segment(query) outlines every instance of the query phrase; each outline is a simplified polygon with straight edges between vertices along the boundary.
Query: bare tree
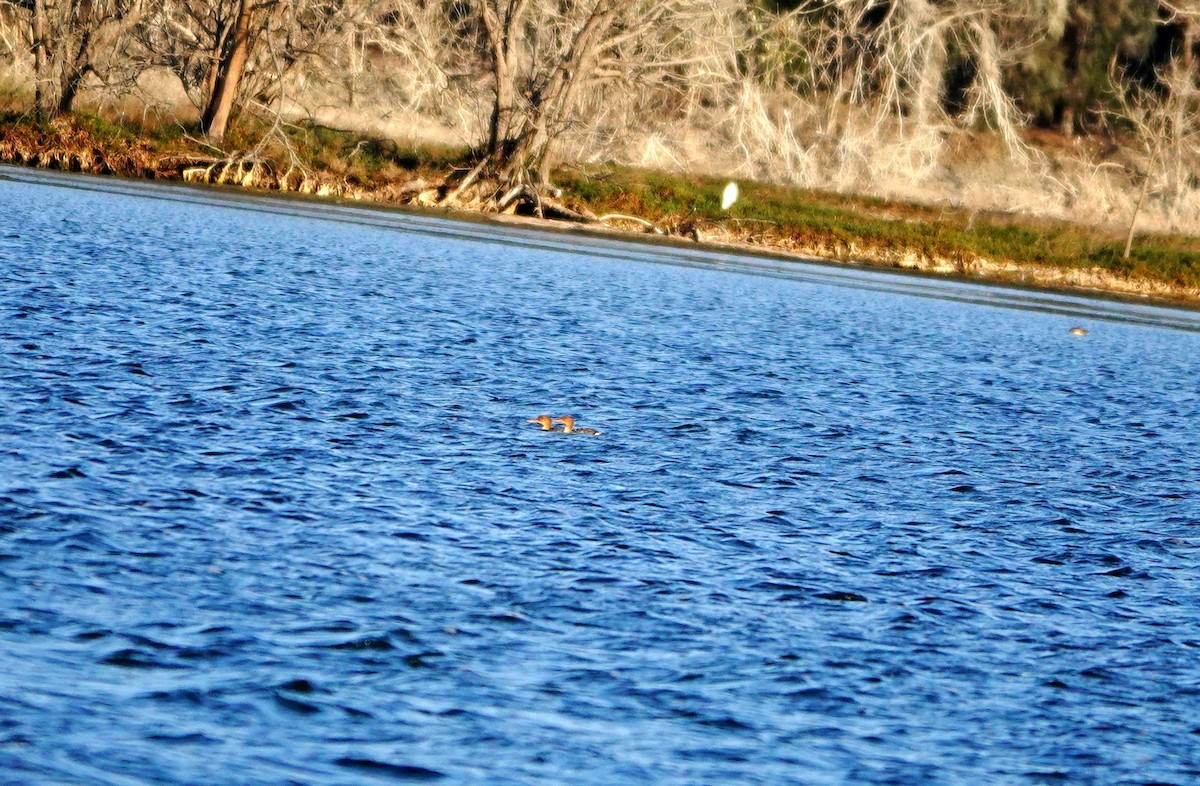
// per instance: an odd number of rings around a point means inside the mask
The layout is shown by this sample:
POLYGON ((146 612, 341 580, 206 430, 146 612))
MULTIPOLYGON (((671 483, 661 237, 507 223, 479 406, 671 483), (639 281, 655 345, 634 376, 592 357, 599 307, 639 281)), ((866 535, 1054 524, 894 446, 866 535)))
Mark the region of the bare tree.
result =
POLYGON ((220 141, 224 138, 230 114, 240 86, 250 52, 254 6, 250 0, 238 0, 232 19, 232 35, 218 35, 218 44, 214 52, 207 80, 209 85, 208 98, 201 122, 203 130, 213 140, 220 141))
MULTIPOLYGON (((1120 107, 1117 115, 1118 123, 1132 129, 1141 157, 1136 175, 1140 181, 1140 192, 1132 211, 1124 255, 1129 257, 1138 216, 1149 195, 1154 195, 1170 220, 1185 214, 1185 206, 1200 193, 1197 173, 1200 169, 1200 74, 1197 69, 1196 49, 1200 39, 1200 0, 1160 3, 1167 13, 1161 22, 1178 27, 1179 37, 1172 59, 1157 73, 1157 83, 1149 88, 1134 86, 1115 80, 1120 107)), ((1194 221, 1196 204, 1185 220, 1194 221)))
POLYGON ((723 100, 707 102, 707 116, 699 119, 733 142, 727 149, 743 154, 741 169, 755 176, 842 189, 870 187, 888 177, 910 183, 937 172, 945 138, 960 129, 986 125, 996 130, 1018 160, 1027 154, 1020 135, 1024 120, 1004 82, 1005 70, 1032 42, 1062 26, 1068 0, 798 0, 784 12, 749 14, 744 47, 737 53, 742 72, 728 84, 723 100))
POLYGON ((596 1, 578 6, 526 0, 476 0, 490 61, 494 95, 485 156, 495 174, 507 181, 523 180, 531 170, 542 184, 548 184, 555 141, 570 114, 581 87, 592 79, 600 54, 614 46, 622 30, 617 23, 635 0, 596 1))
POLYGON ((329 47, 341 42, 339 36, 346 23, 372 4, 361 0, 293 0, 287 3, 276 0, 163 0, 155 16, 139 28, 139 39, 154 61, 171 69, 201 112, 203 130, 212 141, 223 140, 233 116, 249 102, 277 111, 289 78, 326 55, 329 47))
POLYGON ((651 72, 658 76, 683 64, 673 56, 685 29, 700 15, 727 4, 719 0, 593 0, 568 4, 551 0, 475 0, 492 88, 492 104, 486 143, 481 152, 481 164, 502 182, 548 185, 561 138, 568 130, 589 124, 603 107, 594 97, 607 86, 616 85, 631 95, 648 86, 643 80, 651 72))
POLYGON ((1061 29, 1066 12, 1067 0, 1021 0, 1012 3, 995 0, 836 0, 815 16, 824 22, 816 31, 819 45, 830 50, 829 67, 815 70, 810 88, 862 106, 869 105, 898 123, 920 126, 946 122, 949 108, 944 102, 950 51, 971 76, 967 89, 966 121, 985 120, 1000 132, 1010 145, 1016 146, 1015 129, 1022 123, 1003 84, 1002 67, 1018 52, 1049 29, 1061 29))
POLYGON ((131 64, 124 56, 125 46, 134 27, 143 17, 153 0, 30 0, 17 6, 26 12, 30 32, 29 36, 34 57, 34 74, 35 110, 44 117, 71 111, 85 80, 92 75, 104 83, 118 76, 128 78, 126 70, 131 64))

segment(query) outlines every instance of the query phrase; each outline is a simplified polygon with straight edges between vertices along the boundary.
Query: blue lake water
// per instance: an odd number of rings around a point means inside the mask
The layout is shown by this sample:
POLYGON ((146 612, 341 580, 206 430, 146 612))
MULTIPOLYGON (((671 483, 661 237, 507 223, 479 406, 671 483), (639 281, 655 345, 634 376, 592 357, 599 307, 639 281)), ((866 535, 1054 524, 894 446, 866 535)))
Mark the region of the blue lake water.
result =
POLYGON ((0 169, 0 782, 106 784, 309 783, 663 784, 1200 783, 1200 314, 454 222, 453 221, 0 169), (603 435, 543 433, 525 419, 567 413, 603 435))

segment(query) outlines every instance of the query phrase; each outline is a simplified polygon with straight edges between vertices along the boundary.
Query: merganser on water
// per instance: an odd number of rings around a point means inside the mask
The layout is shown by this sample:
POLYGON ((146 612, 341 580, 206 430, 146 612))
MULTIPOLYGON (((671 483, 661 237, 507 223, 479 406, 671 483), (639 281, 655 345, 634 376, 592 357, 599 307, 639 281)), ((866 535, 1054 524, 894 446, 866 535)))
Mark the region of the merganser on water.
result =
POLYGON ((1078 336, 1087 336, 1088 332, 1085 328, 1076 326, 1069 329, 1068 334, 1078 336))
POLYGON ((595 435, 602 433, 594 428, 585 427, 575 428, 572 416, 561 416, 563 417, 553 418, 552 422, 562 423, 564 427, 563 430, 564 433, 573 433, 595 435))
POLYGON ((551 417, 543 414, 536 418, 527 420, 526 423, 532 423, 541 425, 541 430, 548 431, 553 430, 551 417))

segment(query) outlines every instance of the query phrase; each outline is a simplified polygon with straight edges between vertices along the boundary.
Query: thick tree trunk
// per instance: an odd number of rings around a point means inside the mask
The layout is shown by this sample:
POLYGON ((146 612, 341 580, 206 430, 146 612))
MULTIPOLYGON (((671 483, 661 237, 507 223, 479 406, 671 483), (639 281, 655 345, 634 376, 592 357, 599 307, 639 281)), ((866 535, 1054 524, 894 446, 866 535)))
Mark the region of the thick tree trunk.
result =
POLYGON ((73 103, 77 96, 83 80, 84 73, 72 70, 63 73, 57 109, 57 114, 67 114, 73 110, 73 103))
POLYGON ((202 122, 206 135, 214 141, 221 141, 226 133, 229 119, 250 51, 251 11, 250 0, 240 0, 232 42, 224 55, 215 67, 219 69, 202 122))
POLYGON ((505 148, 509 140, 516 111, 515 104, 515 73, 509 58, 511 43, 510 39, 513 27, 521 21, 516 15, 523 13, 521 7, 510 7, 508 19, 503 22, 489 0, 479 0, 478 4, 490 49, 493 77, 495 82, 493 107, 489 125, 489 135, 487 147, 487 157, 497 161, 505 157, 505 148))
POLYGON ((35 0, 34 5, 33 28, 33 49, 35 64, 34 80, 35 84, 35 110, 39 115, 46 116, 53 114, 53 103, 46 89, 48 74, 47 30, 45 0, 35 0))
POLYGON ((212 104, 219 76, 222 71, 222 65, 225 59, 224 53, 227 49, 227 38, 229 31, 229 20, 219 22, 212 49, 209 64, 204 76, 204 86, 202 94, 204 98, 205 112, 202 116, 202 125, 207 122, 208 107, 212 104))
POLYGON ((78 94, 84 79, 90 69, 89 54, 92 33, 89 27, 83 26, 78 43, 74 46, 75 56, 70 64, 64 65, 60 78, 60 84, 57 110, 59 114, 65 114, 73 111, 73 104, 78 94))

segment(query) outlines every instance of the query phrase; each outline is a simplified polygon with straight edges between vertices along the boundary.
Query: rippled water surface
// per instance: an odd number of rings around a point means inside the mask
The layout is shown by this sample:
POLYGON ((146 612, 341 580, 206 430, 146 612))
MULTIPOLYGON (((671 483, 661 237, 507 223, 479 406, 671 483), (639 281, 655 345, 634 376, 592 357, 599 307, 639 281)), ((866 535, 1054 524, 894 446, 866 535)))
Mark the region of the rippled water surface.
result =
POLYGON ((225 208, 205 193, 16 174, 0 181, 0 781, 7 783, 857 783, 1200 783, 1200 320, 1197 315, 1049 297, 995 291, 894 277, 637 250, 632 247, 356 210, 267 202, 225 208), (544 433, 523 421, 542 413, 574 415, 600 437, 544 433))

